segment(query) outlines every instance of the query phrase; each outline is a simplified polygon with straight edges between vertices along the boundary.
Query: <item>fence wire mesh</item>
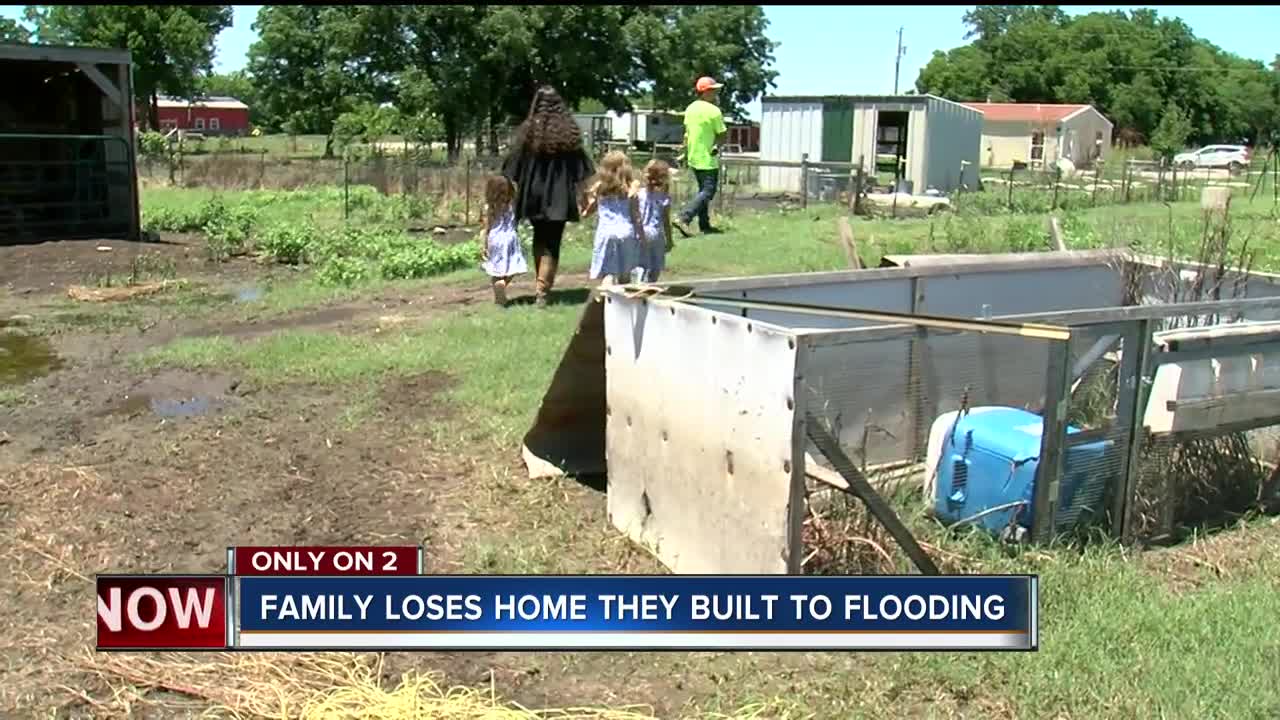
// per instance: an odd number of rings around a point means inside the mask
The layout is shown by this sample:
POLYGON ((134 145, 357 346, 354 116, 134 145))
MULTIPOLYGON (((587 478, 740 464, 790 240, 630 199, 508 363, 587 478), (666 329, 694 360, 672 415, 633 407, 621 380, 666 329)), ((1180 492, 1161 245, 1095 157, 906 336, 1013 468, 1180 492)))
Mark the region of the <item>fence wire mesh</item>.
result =
MULTIPOLYGON (((803 406, 813 422, 834 439, 862 477, 903 512, 908 525, 928 524, 930 515, 947 527, 981 526, 996 535, 1019 536, 1031 530, 1035 471, 1042 444, 1039 416, 1043 409, 1055 350, 1066 351, 1062 340, 921 326, 895 328, 866 328, 811 347, 806 356, 802 373, 803 406)), ((834 459, 824 456, 810 438, 805 442, 810 512, 805 524, 804 572, 904 572, 911 566, 858 501, 833 488, 843 482, 833 468, 834 459)), ((933 547, 942 569, 962 570, 963 559, 933 547)))
POLYGON ((1168 318, 1154 327, 1168 327, 1156 336, 1143 384, 1147 390, 1140 447, 1133 472, 1128 535, 1142 544, 1164 544, 1181 540, 1189 534, 1229 526, 1251 513, 1280 510, 1280 405, 1274 401, 1280 384, 1280 364, 1276 363, 1280 344, 1274 331, 1267 342, 1247 344, 1179 344, 1167 333, 1186 329, 1180 318, 1168 318))

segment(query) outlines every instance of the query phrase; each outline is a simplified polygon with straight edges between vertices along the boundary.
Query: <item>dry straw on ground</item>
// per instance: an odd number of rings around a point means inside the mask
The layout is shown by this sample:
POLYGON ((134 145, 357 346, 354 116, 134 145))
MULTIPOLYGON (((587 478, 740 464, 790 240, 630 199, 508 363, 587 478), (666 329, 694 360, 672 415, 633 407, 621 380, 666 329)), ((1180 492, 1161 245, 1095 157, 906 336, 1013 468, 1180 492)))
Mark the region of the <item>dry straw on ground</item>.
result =
POLYGON ((486 689, 442 685, 439 674, 409 672, 391 687, 382 680, 382 657, 378 655, 327 654, 277 655, 224 655, 197 659, 179 655, 109 655, 86 653, 79 669, 98 677, 111 691, 109 700, 97 700, 81 696, 97 713, 115 716, 135 712, 142 703, 153 706, 165 702, 152 699, 154 691, 195 699, 208 706, 203 717, 331 719, 359 718, 409 720, 611 720, 648 720, 655 716, 641 708, 577 708, 533 710, 499 699, 493 685, 486 689))
POLYGON ((115 287, 93 288, 82 286, 72 286, 68 288, 67 294, 71 299, 84 302, 106 302, 127 300, 157 294, 183 285, 184 281, 172 280, 166 280, 115 287))

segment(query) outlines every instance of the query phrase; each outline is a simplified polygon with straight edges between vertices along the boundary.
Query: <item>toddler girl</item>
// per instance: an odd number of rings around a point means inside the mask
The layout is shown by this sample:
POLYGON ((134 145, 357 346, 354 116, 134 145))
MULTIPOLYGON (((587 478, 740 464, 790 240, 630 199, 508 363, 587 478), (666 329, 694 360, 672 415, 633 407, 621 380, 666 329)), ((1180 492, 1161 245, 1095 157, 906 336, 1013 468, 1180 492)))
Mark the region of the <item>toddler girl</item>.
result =
POLYGON ((639 215, 638 202, 632 186, 633 172, 625 152, 611 151, 602 159, 597 174, 589 180, 581 213, 584 218, 595 212, 598 216, 590 272, 590 279, 600 279, 603 286, 619 282, 627 282, 639 262, 639 215))
POLYGON ((482 269, 491 277, 495 303, 503 307, 507 305, 506 292, 509 282, 517 275, 527 272, 527 266, 516 229, 513 208, 514 187, 510 180, 500 175, 494 175, 487 179, 485 189, 485 217, 483 229, 484 244, 482 269))
POLYGON ((640 261, 643 281, 652 283, 657 281, 665 265, 665 254, 674 248, 671 229, 669 185, 670 167, 665 161, 652 160, 644 167, 644 182, 637 192, 641 228, 640 261))

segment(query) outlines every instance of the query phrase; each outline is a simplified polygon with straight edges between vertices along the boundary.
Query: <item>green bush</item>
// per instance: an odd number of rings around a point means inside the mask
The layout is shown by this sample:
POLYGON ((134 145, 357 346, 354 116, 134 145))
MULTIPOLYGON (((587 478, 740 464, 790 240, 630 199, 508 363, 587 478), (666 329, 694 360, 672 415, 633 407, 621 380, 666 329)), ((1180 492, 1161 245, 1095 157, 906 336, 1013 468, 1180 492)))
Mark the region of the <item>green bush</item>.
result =
POLYGON ((380 268, 383 279, 419 279, 449 272, 477 264, 480 252, 478 244, 469 242, 447 247, 443 247, 432 242, 423 242, 409 247, 404 247, 392 252, 382 259, 380 268))
POLYGON ((202 228, 206 238, 206 248, 211 259, 220 261, 232 256, 244 253, 248 247, 257 217, 257 210, 247 204, 226 205, 220 198, 214 197, 201 208, 202 228))
POLYGON ((266 228, 256 240, 256 247, 268 257, 277 263, 295 265, 307 262, 310 254, 318 241, 318 234, 313 226, 307 225, 283 224, 266 228))
POLYGON ((330 285, 351 286, 369 279, 372 275, 372 269, 369 262, 360 258, 344 256, 333 255, 325 258, 316 270, 317 279, 324 284, 330 285))

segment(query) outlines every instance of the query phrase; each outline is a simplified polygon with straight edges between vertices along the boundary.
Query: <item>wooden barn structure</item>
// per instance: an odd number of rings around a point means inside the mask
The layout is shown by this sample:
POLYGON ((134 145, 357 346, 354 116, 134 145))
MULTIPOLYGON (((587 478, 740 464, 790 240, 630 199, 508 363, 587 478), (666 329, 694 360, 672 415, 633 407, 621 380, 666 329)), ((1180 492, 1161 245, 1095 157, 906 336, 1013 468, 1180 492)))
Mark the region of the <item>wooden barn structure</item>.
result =
POLYGON ((124 50, 40 45, 0 44, 0 65, 7 83, 0 95, 0 243, 99 238, 137 239, 140 233, 130 52, 124 50))

